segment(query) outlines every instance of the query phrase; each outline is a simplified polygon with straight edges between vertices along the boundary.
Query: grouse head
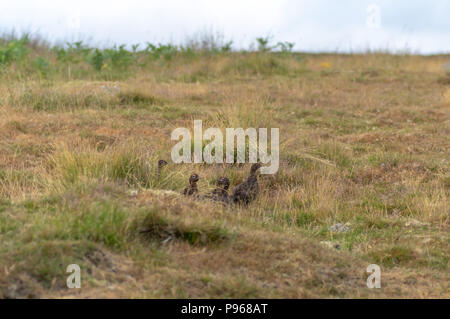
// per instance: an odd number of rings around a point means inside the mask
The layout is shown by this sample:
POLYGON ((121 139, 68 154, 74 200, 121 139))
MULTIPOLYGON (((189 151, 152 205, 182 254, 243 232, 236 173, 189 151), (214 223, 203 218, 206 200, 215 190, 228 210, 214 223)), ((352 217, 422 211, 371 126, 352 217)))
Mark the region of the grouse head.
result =
POLYGON ((258 169, 262 167, 262 164, 258 162, 259 163, 254 163, 251 167, 250 175, 251 173, 251 175, 255 175, 258 170, 258 169))
POLYGON ((193 184, 199 181, 199 175, 195 173, 191 175, 189 179, 189 183, 192 184, 193 184))
POLYGON ((164 160, 160 159, 158 162, 158 169, 160 169, 168 164, 168 162, 164 160))
POLYGON ((222 177, 218 180, 217 185, 218 187, 225 190, 229 190, 228 189, 230 185, 230 180, 226 177, 222 177))

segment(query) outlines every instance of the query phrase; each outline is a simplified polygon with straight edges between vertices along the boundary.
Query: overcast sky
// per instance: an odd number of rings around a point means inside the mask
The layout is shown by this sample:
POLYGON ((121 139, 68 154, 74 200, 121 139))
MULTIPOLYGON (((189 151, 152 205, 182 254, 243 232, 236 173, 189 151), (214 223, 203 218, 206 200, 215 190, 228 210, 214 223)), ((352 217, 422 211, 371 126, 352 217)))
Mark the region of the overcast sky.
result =
POLYGON ((309 51, 330 51, 353 52, 364 51, 368 49, 387 49, 395 52, 408 50, 417 53, 429 53, 450 52, 450 0, 294 0, 141 0, 91 0, 65 1, 35 0, 0 0, 0 30, 5 31, 13 30, 38 32, 52 40, 64 40, 91 39, 93 44, 164 42, 182 43, 187 37, 200 32, 208 31, 221 32, 226 38, 234 40, 234 47, 247 47, 258 36, 271 36, 276 41, 294 41, 296 50, 309 51))

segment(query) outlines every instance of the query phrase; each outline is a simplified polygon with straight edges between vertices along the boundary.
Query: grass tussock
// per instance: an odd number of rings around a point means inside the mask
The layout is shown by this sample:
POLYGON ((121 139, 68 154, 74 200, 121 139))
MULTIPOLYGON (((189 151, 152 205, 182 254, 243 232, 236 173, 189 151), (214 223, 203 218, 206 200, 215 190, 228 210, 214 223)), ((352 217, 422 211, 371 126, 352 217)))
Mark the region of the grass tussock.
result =
POLYGON ((139 228, 141 229, 139 232, 146 240, 155 240, 164 243, 177 239, 185 241, 192 245, 209 245, 222 242, 230 238, 230 236, 226 229, 218 226, 200 225, 191 225, 181 224, 176 220, 169 220, 157 213, 157 209, 154 209, 148 213, 140 224, 139 228))

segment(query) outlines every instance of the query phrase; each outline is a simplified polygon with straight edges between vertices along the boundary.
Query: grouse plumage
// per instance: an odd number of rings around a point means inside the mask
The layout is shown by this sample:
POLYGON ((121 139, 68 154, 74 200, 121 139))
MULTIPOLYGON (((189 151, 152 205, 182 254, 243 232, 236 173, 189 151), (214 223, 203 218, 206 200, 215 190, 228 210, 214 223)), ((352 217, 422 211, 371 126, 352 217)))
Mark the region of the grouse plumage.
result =
POLYGON ((260 163, 254 163, 251 168, 249 177, 243 182, 235 187, 233 191, 232 197, 233 203, 247 205, 255 199, 259 192, 259 189, 257 177, 257 173, 258 169, 262 166, 260 163))
POLYGON ((183 194, 186 196, 194 196, 198 195, 198 190, 197 183, 199 180, 199 175, 195 173, 189 177, 189 186, 185 188, 183 194))
POLYGON ((217 182, 217 187, 209 194, 204 197, 206 198, 215 201, 221 202, 225 204, 230 204, 231 202, 230 196, 228 195, 228 191, 230 184, 230 180, 226 177, 221 177, 217 182))
POLYGON ((158 162, 157 173, 158 180, 160 178, 161 174, 162 168, 168 164, 168 162, 162 159, 161 158, 158 162))

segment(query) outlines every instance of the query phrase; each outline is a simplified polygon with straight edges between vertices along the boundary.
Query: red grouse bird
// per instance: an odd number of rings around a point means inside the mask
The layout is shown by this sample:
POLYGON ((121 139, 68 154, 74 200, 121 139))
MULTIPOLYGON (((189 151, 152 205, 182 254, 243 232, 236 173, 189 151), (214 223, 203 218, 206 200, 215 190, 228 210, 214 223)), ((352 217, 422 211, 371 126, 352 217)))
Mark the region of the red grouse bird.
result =
POLYGON ((189 196, 198 195, 198 190, 197 183, 199 180, 199 175, 195 173, 189 177, 189 186, 185 188, 183 193, 185 196, 189 196))
POLYGON ((231 200, 228 194, 228 190, 230 185, 230 180, 226 177, 220 177, 218 181, 217 182, 217 187, 209 194, 205 196, 205 198, 210 199, 214 201, 219 201, 226 204, 230 204, 231 200))
POLYGON ((158 162, 158 169, 160 169, 166 165, 168 164, 168 162, 162 159, 161 158, 158 162))
POLYGON ((233 191, 232 198, 233 202, 237 204, 242 204, 247 205, 256 198, 259 192, 259 188, 257 178, 257 173, 258 169, 262 166, 261 163, 256 163, 251 166, 250 174, 248 178, 243 182, 235 187, 233 191))
POLYGON ((161 158, 158 162, 157 173, 158 180, 160 177, 162 168, 168 164, 168 162, 162 159, 161 158))

